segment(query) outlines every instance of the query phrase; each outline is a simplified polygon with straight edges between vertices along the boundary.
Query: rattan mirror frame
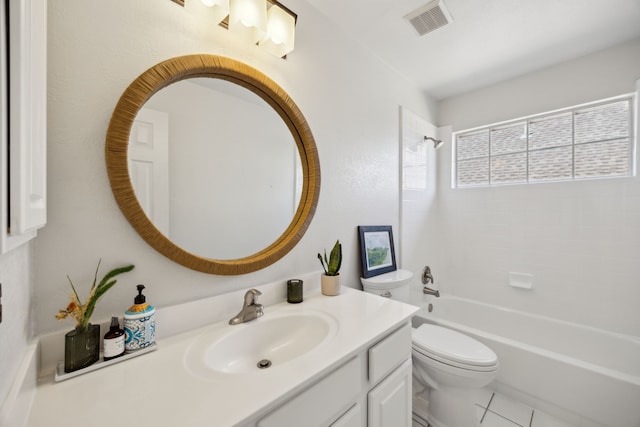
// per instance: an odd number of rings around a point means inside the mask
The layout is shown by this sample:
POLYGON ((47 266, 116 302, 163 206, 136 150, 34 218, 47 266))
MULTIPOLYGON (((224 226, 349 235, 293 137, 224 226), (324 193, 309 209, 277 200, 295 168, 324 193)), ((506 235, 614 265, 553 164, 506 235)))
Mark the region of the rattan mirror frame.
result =
POLYGON ((299 108, 281 87, 261 72, 245 64, 229 58, 213 55, 199 54, 171 58, 150 68, 131 83, 121 96, 113 112, 106 136, 105 153, 108 176, 114 196, 123 214, 135 230, 149 245, 168 258, 188 268, 205 273, 221 275, 238 275, 260 270, 276 262, 289 252, 300 240, 309 226, 314 215, 318 201, 320 188, 320 169, 318 153, 314 138, 307 122, 299 108), (173 83, 192 77, 206 77, 223 79, 240 85, 260 96, 274 109, 286 124, 294 139, 301 159, 303 174, 303 186, 301 198, 296 212, 289 226, 279 238, 266 248, 252 255, 243 258, 226 260, 205 258, 189 252, 178 246, 156 228, 144 212, 135 194, 129 174, 128 161, 128 143, 133 122, 139 110, 151 96, 161 89, 173 83))

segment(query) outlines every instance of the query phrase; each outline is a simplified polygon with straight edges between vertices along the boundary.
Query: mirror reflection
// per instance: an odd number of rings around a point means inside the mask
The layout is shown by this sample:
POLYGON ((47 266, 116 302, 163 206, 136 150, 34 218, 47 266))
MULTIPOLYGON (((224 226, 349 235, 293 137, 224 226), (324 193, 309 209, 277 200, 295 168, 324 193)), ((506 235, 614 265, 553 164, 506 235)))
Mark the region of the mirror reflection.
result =
POLYGON ((142 208, 155 227, 177 245, 189 252, 205 258, 232 259, 249 256, 270 245, 286 230, 295 214, 302 190, 302 165, 292 134, 276 111, 257 95, 241 86, 221 79, 205 78, 191 78, 174 83, 155 93, 137 113, 131 129, 128 152, 129 173, 136 196, 142 208))

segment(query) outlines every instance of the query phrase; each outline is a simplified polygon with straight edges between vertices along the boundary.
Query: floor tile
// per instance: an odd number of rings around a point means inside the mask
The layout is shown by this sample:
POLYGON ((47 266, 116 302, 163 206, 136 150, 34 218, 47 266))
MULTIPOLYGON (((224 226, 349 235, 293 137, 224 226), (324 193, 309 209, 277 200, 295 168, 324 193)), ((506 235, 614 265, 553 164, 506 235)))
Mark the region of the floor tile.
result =
POLYGON ((533 410, 529 407, 521 403, 496 393, 491 401, 489 408, 489 411, 493 412, 524 427, 529 427, 533 410))
POLYGON ((563 421, 558 420, 543 412, 534 409, 533 421, 531 427, 573 427, 573 426, 563 421))
POLYGON ((474 406, 476 410, 476 419, 479 421, 481 421, 487 410, 479 405, 477 404, 474 405, 474 406))
POLYGON ((505 418, 490 411, 488 411, 485 416, 481 424, 482 427, 522 427, 520 425, 508 420, 505 418))
POLYGON ((488 406, 491 399, 493 395, 493 391, 487 388, 478 389, 475 393, 474 399, 474 403, 484 408, 488 406))

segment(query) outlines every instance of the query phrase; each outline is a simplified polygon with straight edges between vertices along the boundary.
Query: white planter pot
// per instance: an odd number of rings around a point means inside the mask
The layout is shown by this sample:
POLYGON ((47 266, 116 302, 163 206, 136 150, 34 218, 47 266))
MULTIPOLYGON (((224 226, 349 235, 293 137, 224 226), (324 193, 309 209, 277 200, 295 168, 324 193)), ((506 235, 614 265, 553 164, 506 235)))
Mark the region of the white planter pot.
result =
POLYGON ((334 296, 340 294, 340 275, 333 276, 329 276, 324 273, 321 277, 321 291, 323 295, 334 296))

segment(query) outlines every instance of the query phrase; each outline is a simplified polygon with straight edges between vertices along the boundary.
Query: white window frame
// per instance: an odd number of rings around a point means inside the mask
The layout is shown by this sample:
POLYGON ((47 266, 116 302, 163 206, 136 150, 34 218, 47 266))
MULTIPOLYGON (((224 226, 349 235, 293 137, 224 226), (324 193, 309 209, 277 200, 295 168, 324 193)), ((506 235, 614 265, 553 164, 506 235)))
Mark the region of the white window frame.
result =
MULTIPOLYGON (((452 188, 459 189, 494 187, 508 185, 525 185, 547 183, 581 181, 599 179, 624 178, 636 176, 637 169, 636 158, 638 127, 639 107, 640 80, 636 83, 637 91, 596 101, 550 111, 500 122, 457 131, 452 134, 451 168, 451 182, 452 188), (536 150, 530 150, 528 139, 528 126, 530 122, 565 114, 573 114, 577 111, 614 103, 625 100, 629 100, 629 162, 627 175, 605 176, 575 177, 575 170, 572 171, 572 176, 568 178, 529 181, 528 166, 525 180, 516 182, 491 182, 491 171, 490 166, 492 157, 490 151, 487 157, 489 164, 489 182, 480 184, 458 185, 457 178, 457 143, 459 135, 467 135, 500 129, 515 125, 524 122, 527 136, 526 151, 528 160, 529 153, 536 150)), ((575 150, 575 138, 572 134, 572 146, 575 150)), ((575 158, 571 158, 574 163, 575 158)))

